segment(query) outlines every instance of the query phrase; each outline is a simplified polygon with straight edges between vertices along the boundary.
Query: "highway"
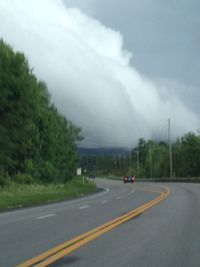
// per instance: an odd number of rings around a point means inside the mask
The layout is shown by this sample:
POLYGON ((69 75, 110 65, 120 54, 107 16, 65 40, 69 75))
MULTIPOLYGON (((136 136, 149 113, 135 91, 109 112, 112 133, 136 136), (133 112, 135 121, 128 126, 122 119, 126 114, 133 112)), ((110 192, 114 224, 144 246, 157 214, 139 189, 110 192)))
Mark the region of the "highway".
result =
POLYGON ((0 213, 0 267, 10 267, 47 266, 54 267, 75 266, 79 267, 92 266, 98 267, 103 266, 114 267, 129 266, 165 267, 169 266, 178 267, 200 267, 200 188, 200 184, 167 183, 163 184, 155 183, 146 183, 124 184, 120 181, 101 179, 96 179, 97 186, 105 189, 98 193, 90 196, 68 201, 35 207, 0 213))

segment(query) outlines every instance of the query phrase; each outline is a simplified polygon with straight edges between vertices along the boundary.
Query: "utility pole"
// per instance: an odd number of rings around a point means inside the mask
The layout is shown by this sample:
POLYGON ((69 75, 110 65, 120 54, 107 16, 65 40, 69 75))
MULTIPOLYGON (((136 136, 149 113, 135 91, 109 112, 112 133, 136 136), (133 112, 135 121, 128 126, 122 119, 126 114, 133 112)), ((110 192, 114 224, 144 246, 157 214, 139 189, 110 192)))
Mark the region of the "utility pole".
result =
POLYGON ((121 165, 121 154, 118 154, 118 169, 120 169, 121 165))
POLYGON ((137 147, 137 176, 139 176, 139 152, 137 147))
POLYGON ((170 172, 170 176, 171 180, 173 178, 173 174, 172 161, 172 156, 171 141, 171 121, 169 117, 168 122, 168 129, 169 143, 169 158, 170 172))
POLYGON ((129 156, 129 169, 131 166, 131 157, 132 159, 131 155, 131 151, 130 149, 129 156))
POLYGON ((149 154, 150 168, 150 177, 152 180, 152 154, 151 143, 150 145, 149 150, 149 154))

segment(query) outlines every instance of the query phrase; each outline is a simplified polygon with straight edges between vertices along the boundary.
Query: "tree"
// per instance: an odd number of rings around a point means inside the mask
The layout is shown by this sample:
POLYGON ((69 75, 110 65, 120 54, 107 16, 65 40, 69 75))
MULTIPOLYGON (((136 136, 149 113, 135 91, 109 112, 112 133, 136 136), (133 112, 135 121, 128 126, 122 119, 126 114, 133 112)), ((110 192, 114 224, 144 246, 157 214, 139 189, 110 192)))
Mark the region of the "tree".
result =
MULTIPOLYGON (((77 162, 76 141, 81 138, 80 133, 81 130, 59 113, 56 107, 50 101, 50 97, 47 86, 44 82, 38 80, 33 73, 23 53, 14 52, 11 47, 0 40, 0 134, 0 170, 1 176, 7 177, 9 176, 14 177, 24 173, 32 175, 36 181, 45 182, 55 182, 60 181, 65 182, 73 177, 77 162)), ((20 180, 18 176, 17 180, 20 180)))

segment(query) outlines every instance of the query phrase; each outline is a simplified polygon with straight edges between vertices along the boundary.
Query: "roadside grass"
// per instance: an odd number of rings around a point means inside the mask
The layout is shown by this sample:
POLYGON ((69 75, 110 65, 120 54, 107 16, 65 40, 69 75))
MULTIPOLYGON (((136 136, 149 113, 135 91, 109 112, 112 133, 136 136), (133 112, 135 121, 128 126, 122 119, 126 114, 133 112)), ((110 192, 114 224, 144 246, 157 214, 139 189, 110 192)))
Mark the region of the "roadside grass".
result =
POLYGON ((30 185, 10 184, 9 186, 2 188, 0 186, 0 210, 4 210, 17 208, 42 204, 58 201, 66 200, 79 197, 93 193, 97 191, 95 183, 87 180, 83 183, 82 177, 77 177, 70 181, 65 184, 49 184, 45 185, 37 184, 30 185))

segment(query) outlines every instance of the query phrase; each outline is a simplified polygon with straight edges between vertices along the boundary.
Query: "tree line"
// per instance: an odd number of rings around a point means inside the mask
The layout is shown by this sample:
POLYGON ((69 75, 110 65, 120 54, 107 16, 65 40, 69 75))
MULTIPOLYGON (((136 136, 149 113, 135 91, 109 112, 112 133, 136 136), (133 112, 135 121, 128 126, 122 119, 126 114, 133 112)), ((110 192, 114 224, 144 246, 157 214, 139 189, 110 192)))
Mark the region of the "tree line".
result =
MULTIPOLYGON (((75 125, 59 113, 57 109, 51 101, 47 86, 44 82, 37 79, 23 53, 13 51, 11 47, 2 40, 0 40, 0 185, 2 186, 11 182, 24 183, 36 183, 65 182, 73 178, 77 164, 89 172, 110 175, 118 175, 133 174, 139 177, 156 178, 169 177, 170 173, 169 164, 169 146, 167 142, 158 142, 151 140, 139 139, 137 146, 128 152, 112 155, 104 154, 93 156, 84 156, 78 157, 76 147, 76 141, 81 140, 81 129, 75 125)), ((177 177, 200 177, 200 135, 191 132, 178 139, 173 143, 172 148, 173 175, 177 177)))
POLYGON ((51 102, 47 86, 44 82, 37 79, 29 65, 29 64, 23 53, 16 52, 7 44, 1 38, 0 43, 0 185, 4 185, 12 181, 20 183, 36 183, 65 182, 73 177, 78 160, 76 148, 76 141, 81 139, 80 133, 80 129, 58 112, 57 108, 51 102))
MULTIPOLYGON (((134 175, 138 177, 151 178, 170 178, 170 169, 169 146, 168 142, 161 141, 157 142, 152 140, 146 140, 142 138, 137 141, 138 142, 137 146, 128 152, 112 155, 107 155, 103 154, 94 156, 82 156, 80 160, 83 168, 87 169, 90 172, 113 176, 134 175)), ((172 145, 172 174, 174 178, 183 177, 189 178, 192 177, 200 177, 200 135, 190 132, 177 139, 172 145)))

